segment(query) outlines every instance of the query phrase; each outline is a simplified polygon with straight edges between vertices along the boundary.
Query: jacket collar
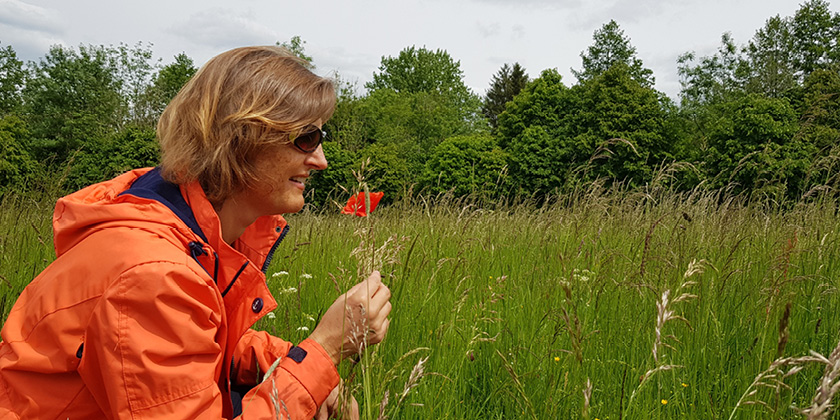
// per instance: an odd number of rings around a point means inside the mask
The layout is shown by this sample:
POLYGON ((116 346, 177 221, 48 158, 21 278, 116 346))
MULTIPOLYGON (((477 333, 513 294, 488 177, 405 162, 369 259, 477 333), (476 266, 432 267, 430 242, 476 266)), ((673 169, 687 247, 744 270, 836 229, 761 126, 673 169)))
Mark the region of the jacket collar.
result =
POLYGON ((200 239, 218 252, 228 253, 229 249, 242 254, 264 273, 279 243, 288 230, 287 222, 280 216, 265 216, 258 219, 248 227, 240 238, 230 246, 222 240, 221 227, 217 214, 197 181, 179 186, 162 179, 160 168, 155 168, 138 177, 125 192, 120 193, 156 201, 166 206, 200 239))
POLYGON ((127 194, 156 201, 166 206, 197 235, 206 243, 208 240, 197 221, 192 210, 183 197, 179 187, 175 184, 165 181, 162 177, 158 166, 138 178, 131 185, 129 189, 119 194, 121 196, 127 194))

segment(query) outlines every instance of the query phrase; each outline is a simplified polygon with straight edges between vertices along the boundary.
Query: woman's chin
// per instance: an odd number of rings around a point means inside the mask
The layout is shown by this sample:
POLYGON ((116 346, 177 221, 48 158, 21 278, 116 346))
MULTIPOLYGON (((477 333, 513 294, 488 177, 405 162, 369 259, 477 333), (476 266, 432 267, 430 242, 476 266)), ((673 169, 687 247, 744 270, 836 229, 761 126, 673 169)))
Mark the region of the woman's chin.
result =
POLYGON ((302 200, 301 199, 299 203, 295 202, 296 203, 287 203, 287 204, 281 212, 281 214, 291 214, 300 212, 303 208, 305 204, 306 203, 302 200))

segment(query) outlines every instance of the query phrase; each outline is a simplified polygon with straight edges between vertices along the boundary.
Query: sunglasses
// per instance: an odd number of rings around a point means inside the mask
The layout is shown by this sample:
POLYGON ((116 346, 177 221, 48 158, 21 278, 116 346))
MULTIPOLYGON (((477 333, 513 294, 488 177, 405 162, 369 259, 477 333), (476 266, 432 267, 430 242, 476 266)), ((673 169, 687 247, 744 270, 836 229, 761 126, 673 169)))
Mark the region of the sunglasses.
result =
POLYGON ((300 150, 305 153, 314 153, 317 149, 326 138, 326 132, 320 128, 314 127, 313 131, 301 134, 293 139, 293 144, 300 150))

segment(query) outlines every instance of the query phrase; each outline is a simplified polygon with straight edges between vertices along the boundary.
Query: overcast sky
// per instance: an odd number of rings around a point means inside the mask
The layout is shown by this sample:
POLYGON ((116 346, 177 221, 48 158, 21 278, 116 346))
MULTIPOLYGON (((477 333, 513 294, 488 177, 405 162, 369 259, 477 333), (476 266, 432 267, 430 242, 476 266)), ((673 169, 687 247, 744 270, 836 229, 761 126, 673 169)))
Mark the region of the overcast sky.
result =
MULTIPOLYGON (((739 45, 749 40, 770 16, 792 16, 802 3, 794 0, 469 0, 336 0, 314 1, 250 0, 143 0, 0 0, 0 46, 11 45, 24 61, 40 59, 54 43, 73 47, 82 44, 106 45, 151 43, 153 52, 166 63, 183 51, 200 66, 215 54, 234 47, 287 41, 296 34, 306 41, 305 52, 313 58, 319 74, 328 75, 338 72, 342 78, 364 84, 378 68, 382 56, 396 56, 404 47, 413 46, 445 50, 460 63, 467 85, 480 95, 485 92, 492 77, 504 63, 519 62, 533 78, 546 68, 558 68, 568 86, 576 81, 569 68, 581 68, 580 53, 592 43, 593 32, 611 19, 615 19, 636 48, 639 56, 656 77, 656 88, 676 99, 680 87, 676 72, 676 57, 690 50, 702 56, 714 53, 724 32, 731 32, 739 45)), ((839 1, 830 8, 837 13, 839 1)))

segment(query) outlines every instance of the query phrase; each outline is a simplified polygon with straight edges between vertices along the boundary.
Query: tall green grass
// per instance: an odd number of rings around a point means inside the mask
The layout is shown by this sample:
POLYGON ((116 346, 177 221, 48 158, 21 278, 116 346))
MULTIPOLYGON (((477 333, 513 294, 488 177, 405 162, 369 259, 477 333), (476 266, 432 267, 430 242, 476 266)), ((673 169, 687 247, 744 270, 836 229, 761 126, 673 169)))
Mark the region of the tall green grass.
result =
MULTIPOLYGON (((306 338, 329 303, 374 267, 379 267, 394 296, 389 336, 355 365, 347 363, 340 368, 361 406, 363 418, 438 419, 580 418, 599 419, 727 419, 805 418, 794 409, 810 406, 825 368, 821 363, 800 360, 803 369, 770 386, 754 386, 754 380, 776 360, 808 355, 812 351, 828 356, 840 341, 840 209, 835 201, 825 199, 782 207, 771 202, 753 203, 702 192, 678 194, 665 191, 607 192, 597 186, 551 200, 476 204, 468 200, 422 199, 379 208, 366 220, 328 210, 288 216, 292 228, 269 270, 268 281, 280 307, 255 326, 295 342, 306 338)), ((2 254, 0 287, 7 302, 12 302, 25 283, 44 266, 49 242, 42 234, 49 232, 46 205, 19 200, 3 203, 0 221, 2 254)))
POLYGON ((16 299, 29 282, 43 270, 55 257, 52 239, 51 219, 54 201, 41 195, 30 197, 7 195, 0 198, 0 322, 4 322, 16 299))

